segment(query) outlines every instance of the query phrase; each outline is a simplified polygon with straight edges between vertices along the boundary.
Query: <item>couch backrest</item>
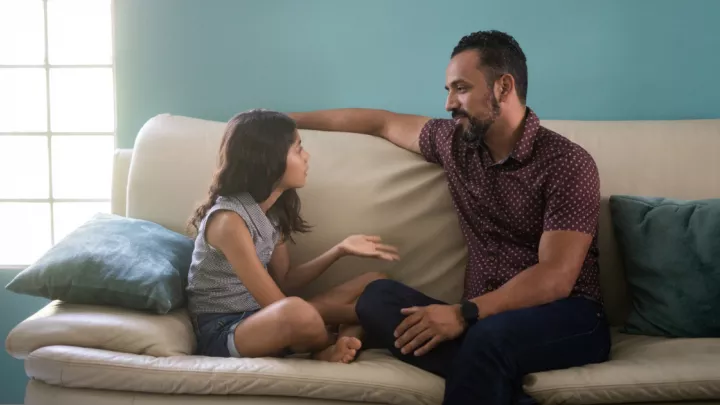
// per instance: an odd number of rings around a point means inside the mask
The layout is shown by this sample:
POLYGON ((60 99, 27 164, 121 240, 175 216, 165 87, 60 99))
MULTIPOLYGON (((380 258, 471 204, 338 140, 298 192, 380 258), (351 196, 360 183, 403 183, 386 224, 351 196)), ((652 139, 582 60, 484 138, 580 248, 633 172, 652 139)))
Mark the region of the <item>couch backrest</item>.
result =
POLYGON ((602 200, 600 223, 600 262, 603 291, 611 320, 616 324, 624 319, 631 304, 624 280, 624 272, 613 233, 608 204, 608 196, 622 194, 652 196, 685 199, 714 198, 720 197, 720 161, 716 160, 720 153, 720 119, 708 120, 644 121, 617 121, 603 122, 581 121, 544 121, 543 125, 565 136, 584 147, 594 158, 600 171, 602 200))
MULTIPOLYGON (((308 184, 300 192, 304 216, 314 227, 313 232, 296 237, 297 244, 291 247, 291 261, 296 263, 308 260, 352 233, 377 234, 400 248, 403 259, 395 264, 366 259, 346 258, 336 264, 315 283, 302 292, 306 297, 367 270, 386 271, 393 277, 439 299, 457 301, 462 290, 466 251, 441 168, 426 162, 419 156, 396 147, 381 139, 357 134, 301 131, 304 143, 311 156, 308 184)), ((600 235, 602 285, 611 321, 616 324, 623 320, 630 306, 611 226, 606 198, 614 194, 650 195, 694 199, 720 196, 720 161, 714 160, 720 156, 720 120, 680 121, 590 122, 574 121, 547 121, 543 124, 585 147, 595 159, 600 171, 603 200, 600 235)), ((181 232, 196 205, 204 199, 213 173, 224 123, 164 114, 150 119, 138 134, 127 178, 126 215, 147 219, 181 232)), ((114 199, 124 199, 119 191, 114 199)))

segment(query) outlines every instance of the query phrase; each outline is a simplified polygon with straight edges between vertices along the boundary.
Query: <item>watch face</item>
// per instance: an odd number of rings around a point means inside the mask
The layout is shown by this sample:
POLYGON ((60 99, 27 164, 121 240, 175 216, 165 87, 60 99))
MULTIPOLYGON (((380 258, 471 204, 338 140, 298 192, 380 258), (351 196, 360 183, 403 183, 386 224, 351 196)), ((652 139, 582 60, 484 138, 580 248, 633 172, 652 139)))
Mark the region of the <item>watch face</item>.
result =
POLYGON ((467 320, 473 320, 477 319, 478 313, 477 305, 471 302, 466 302, 462 304, 462 311, 463 317, 467 320))

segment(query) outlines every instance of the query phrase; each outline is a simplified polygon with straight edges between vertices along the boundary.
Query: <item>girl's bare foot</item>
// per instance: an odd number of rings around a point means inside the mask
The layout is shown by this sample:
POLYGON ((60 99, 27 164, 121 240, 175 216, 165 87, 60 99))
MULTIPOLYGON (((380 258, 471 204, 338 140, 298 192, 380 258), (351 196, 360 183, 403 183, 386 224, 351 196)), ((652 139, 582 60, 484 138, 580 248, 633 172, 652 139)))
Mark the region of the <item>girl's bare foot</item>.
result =
POLYGON ((338 338, 336 342, 332 345, 319 352, 315 353, 313 356, 314 359, 331 362, 349 363, 353 361, 362 345, 360 340, 354 337, 343 336, 338 338))

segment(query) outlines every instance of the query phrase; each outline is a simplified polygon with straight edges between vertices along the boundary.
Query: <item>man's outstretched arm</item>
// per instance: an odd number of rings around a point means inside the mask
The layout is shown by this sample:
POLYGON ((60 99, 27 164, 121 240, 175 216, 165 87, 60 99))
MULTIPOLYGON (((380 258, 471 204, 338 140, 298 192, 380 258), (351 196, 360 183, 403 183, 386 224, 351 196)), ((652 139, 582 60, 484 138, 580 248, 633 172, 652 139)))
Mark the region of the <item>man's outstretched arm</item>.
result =
POLYGON ((416 153, 420 153, 419 136, 423 127, 430 119, 429 117, 407 114, 396 113, 384 110, 352 108, 314 111, 310 112, 297 112, 288 114, 297 124, 300 129, 347 132, 366 134, 384 138, 398 146, 416 153))

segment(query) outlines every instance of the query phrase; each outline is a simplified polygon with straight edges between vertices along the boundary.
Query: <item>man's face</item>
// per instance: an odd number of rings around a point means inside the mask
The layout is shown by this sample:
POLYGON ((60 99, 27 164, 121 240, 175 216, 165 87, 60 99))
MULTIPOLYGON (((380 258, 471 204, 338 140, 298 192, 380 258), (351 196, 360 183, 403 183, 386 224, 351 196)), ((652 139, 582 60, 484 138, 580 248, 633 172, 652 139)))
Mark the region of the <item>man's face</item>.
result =
POLYGON ((487 83, 484 72, 480 68, 479 52, 470 50, 458 54, 451 59, 446 71, 446 88, 448 92, 446 103, 446 108, 458 124, 462 125, 463 131, 463 138, 466 142, 479 145, 488 131, 499 116, 501 109, 493 90, 493 83, 487 83))

